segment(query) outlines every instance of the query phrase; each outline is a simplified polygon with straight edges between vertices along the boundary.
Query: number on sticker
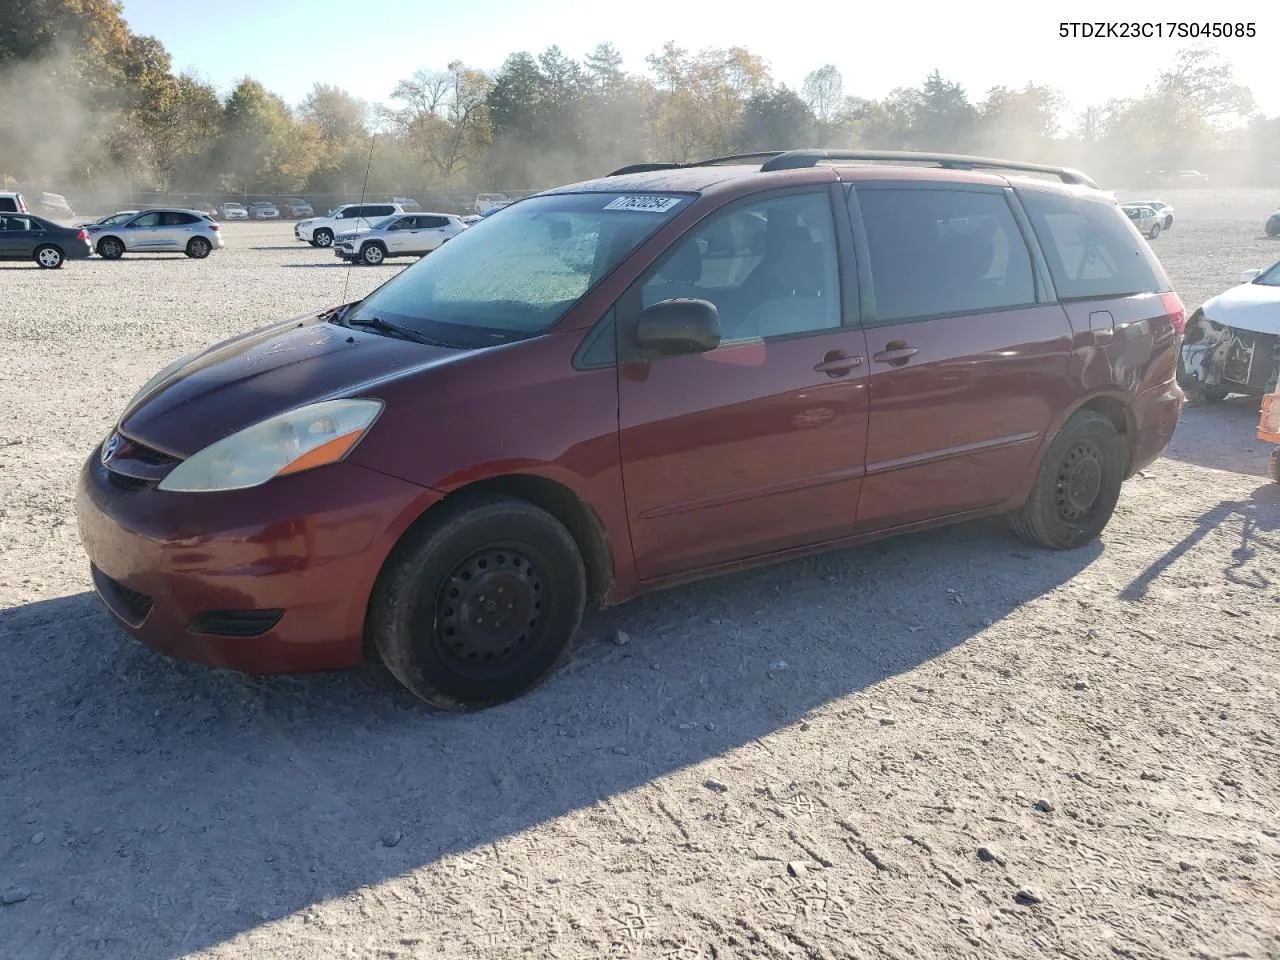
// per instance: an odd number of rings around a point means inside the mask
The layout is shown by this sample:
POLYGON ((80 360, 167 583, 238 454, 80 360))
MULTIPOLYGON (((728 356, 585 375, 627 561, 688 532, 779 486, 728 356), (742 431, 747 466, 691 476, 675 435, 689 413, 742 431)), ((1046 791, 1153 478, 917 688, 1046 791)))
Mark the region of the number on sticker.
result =
POLYGON ((675 197, 627 195, 618 197, 606 205, 603 209, 608 210, 624 210, 663 213, 680 203, 680 199, 675 197))

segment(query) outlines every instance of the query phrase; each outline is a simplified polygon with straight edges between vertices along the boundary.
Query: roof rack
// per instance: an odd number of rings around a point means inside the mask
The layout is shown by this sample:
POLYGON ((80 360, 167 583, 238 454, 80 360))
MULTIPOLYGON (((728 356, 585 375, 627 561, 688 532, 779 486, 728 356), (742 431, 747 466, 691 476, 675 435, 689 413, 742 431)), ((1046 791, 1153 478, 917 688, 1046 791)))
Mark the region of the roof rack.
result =
POLYGON ((1082 185, 1098 190, 1098 185, 1087 175, 1072 168, 984 157, 953 154, 939 154, 905 151, 884 151, 801 149, 777 153, 761 165, 762 172, 813 167, 824 161, 874 161, 896 163, 933 163, 945 169, 971 170, 976 169, 999 169, 1050 174, 1056 176, 1064 183, 1082 185))
POLYGON ((772 159, 786 152, 781 150, 771 150, 717 157, 684 163, 666 162, 638 163, 625 166, 611 172, 608 176, 619 176, 627 174, 677 169, 683 169, 734 163, 744 163, 752 161, 772 159))

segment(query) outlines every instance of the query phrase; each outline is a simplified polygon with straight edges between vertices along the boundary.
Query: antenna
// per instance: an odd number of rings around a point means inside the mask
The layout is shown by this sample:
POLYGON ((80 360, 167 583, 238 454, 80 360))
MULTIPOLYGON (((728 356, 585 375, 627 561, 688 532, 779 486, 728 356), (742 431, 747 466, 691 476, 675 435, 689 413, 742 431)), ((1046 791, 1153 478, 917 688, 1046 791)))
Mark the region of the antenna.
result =
MULTIPOLYGON (((373 133, 371 137, 370 149, 360 198, 359 206, 363 208, 373 153, 377 134, 373 133)), ((347 303, 347 293, 349 285, 350 273, 355 264, 354 260, 347 264, 348 272, 345 276, 341 304, 347 303)), ((358 233, 360 221, 364 220, 363 214, 357 220, 355 229, 358 233)))

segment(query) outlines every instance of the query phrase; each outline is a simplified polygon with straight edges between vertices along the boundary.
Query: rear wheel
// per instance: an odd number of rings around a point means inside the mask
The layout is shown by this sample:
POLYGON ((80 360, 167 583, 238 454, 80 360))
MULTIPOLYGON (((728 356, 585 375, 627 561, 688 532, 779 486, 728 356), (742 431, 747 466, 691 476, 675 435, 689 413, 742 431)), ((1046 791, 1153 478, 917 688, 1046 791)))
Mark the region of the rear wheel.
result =
POLYGON ((361 251, 361 258, 367 265, 380 265, 384 260, 386 255, 384 249, 378 243, 369 243, 364 246, 361 251))
POLYGON ((40 268, 47 269, 56 269, 61 267, 65 259, 63 252, 55 246, 47 245, 36 248, 33 258, 40 268))
POLYGON ((1011 526, 1019 536, 1039 546, 1063 550, 1081 547, 1097 538, 1112 516, 1128 466, 1127 443, 1107 418, 1091 411, 1079 411, 1068 420, 1046 452, 1027 503, 1010 517, 1011 526))
POLYGON ((1271 481, 1280 484, 1280 447, 1276 447, 1272 452, 1269 459, 1269 465, 1268 474, 1271 481))
POLYGON ((477 710, 514 699, 540 683, 566 657, 584 612, 587 591, 584 564, 573 537, 553 516, 528 502, 503 495, 461 501, 427 522, 398 546, 379 577, 370 602, 369 630, 384 664, 409 690, 436 708, 460 712, 477 710))
POLYGON ((112 237, 106 237, 99 241, 97 248, 98 254, 105 259, 120 259, 125 251, 123 242, 116 238, 112 237))
POLYGON ((332 245, 334 236, 332 230, 325 228, 321 228, 313 231, 313 242, 316 247, 326 248, 332 245))
POLYGON ((210 242, 206 239, 202 237, 194 237, 188 243, 186 249, 187 256, 194 259, 202 259, 208 256, 212 248, 210 242))

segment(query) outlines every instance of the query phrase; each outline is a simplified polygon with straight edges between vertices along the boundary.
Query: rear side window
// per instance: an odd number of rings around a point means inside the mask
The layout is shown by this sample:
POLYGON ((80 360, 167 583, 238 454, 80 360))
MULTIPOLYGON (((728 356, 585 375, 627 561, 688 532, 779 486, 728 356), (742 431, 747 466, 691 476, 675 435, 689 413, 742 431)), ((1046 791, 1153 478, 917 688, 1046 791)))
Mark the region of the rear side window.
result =
POLYGON ((0 197, 0 211, 7 212, 18 212, 18 206, 16 200, 11 197, 0 197))
POLYGON ((447 218, 439 216, 426 216, 419 218, 421 227, 428 228, 438 228, 446 226, 448 222, 447 218))
POLYGON ((1059 297, 1065 299, 1118 297, 1151 292, 1168 292, 1172 288, 1159 263, 1127 216, 1117 207, 1104 203, 1026 190, 1019 194, 1044 253, 1059 297))
POLYGON ((167 212, 162 215, 162 225, 169 226, 179 226, 192 224, 198 222, 199 218, 192 215, 178 212, 167 212))
POLYGON ((877 321, 891 322, 953 314, 975 313, 1035 304, 1035 289, 1030 254, 1003 193, 954 190, 895 188, 858 190, 857 198, 867 236, 877 321))
POLYGON ((364 216, 373 217, 379 217, 391 215, 396 212, 395 208, 390 205, 375 205, 377 206, 366 207, 364 216))

